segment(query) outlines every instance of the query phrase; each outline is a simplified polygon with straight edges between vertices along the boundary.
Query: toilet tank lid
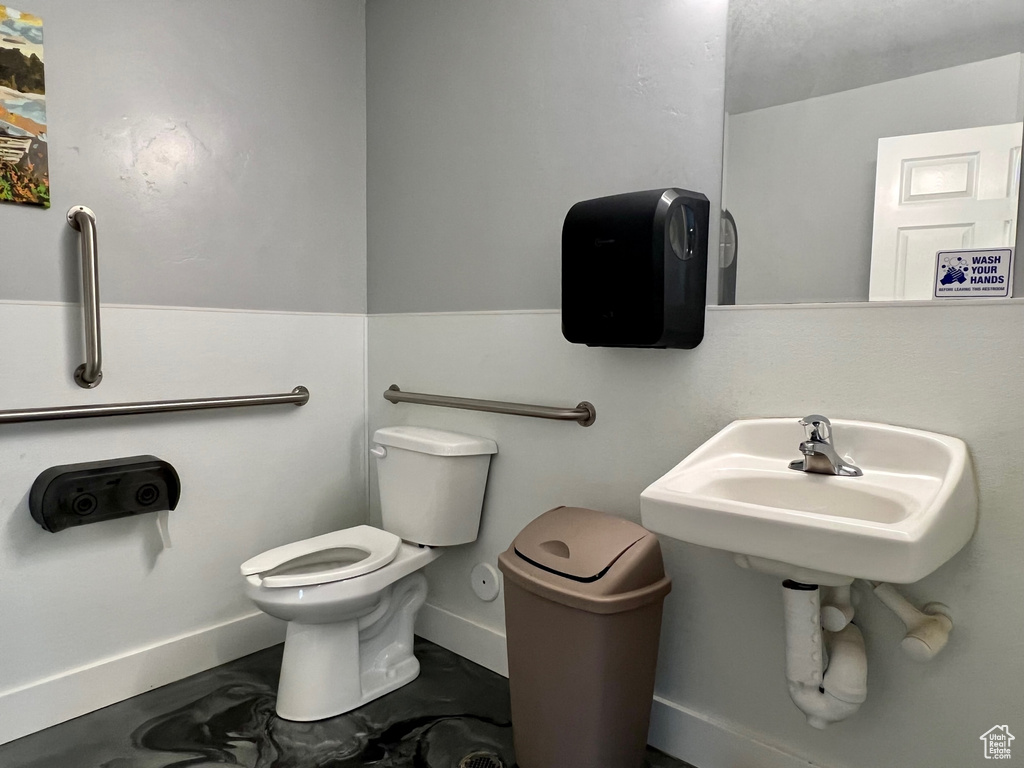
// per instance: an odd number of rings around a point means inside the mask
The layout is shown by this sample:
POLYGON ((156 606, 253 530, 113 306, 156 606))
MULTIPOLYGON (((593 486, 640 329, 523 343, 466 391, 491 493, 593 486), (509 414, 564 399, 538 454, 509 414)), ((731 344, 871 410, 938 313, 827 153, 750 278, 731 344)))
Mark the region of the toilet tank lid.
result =
POLYGON ((373 441, 379 445, 409 450, 422 453, 441 456, 465 456, 497 453, 496 443, 489 438, 422 427, 406 426, 379 428, 374 434, 373 441))

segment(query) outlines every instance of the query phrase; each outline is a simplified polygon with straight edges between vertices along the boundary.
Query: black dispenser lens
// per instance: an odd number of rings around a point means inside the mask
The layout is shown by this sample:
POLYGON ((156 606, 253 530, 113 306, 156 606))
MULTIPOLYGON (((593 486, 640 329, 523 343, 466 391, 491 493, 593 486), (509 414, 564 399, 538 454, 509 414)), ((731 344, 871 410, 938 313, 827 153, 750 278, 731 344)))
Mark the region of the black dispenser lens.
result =
POLYGON ((148 506, 156 502, 160 496, 159 489, 153 484, 147 484, 140 487, 136 493, 136 501, 141 505, 148 506))
POLYGON ((692 209, 685 206, 679 206, 672 209, 669 230, 669 240, 673 253, 679 259, 685 261, 694 258, 698 235, 696 229, 696 218, 692 209))
POLYGON ((74 498, 71 505, 74 512, 81 516, 85 516, 94 512, 97 507, 97 502, 96 497, 89 493, 82 493, 74 498))

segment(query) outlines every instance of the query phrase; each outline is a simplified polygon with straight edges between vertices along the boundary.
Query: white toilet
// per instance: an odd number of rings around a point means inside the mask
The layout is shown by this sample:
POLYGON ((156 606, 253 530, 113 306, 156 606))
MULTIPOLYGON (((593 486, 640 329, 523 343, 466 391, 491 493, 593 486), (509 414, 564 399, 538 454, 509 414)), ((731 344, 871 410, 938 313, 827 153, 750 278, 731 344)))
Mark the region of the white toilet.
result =
POLYGON ((241 565, 248 595, 262 611, 288 622, 276 709, 279 716, 287 720, 314 721, 347 712, 414 680, 420 669, 413 652, 414 619, 427 594, 427 582, 419 570, 442 554, 442 547, 473 542, 477 536, 491 454, 497 453, 496 444, 490 439, 420 427, 391 427, 375 431, 372 453, 377 459, 383 530, 363 524, 279 547, 256 556, 241 565))

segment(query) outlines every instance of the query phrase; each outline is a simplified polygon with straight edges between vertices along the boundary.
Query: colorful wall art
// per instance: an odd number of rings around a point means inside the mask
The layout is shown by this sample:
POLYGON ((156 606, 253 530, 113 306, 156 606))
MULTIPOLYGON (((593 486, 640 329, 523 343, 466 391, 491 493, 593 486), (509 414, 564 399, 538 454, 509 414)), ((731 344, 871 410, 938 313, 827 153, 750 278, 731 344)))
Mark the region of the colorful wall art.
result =
POLYGON ((0 201, 28 204, 48 208, 50 204, 47 145, 42 21, 39 17, 0 5, 0 201))

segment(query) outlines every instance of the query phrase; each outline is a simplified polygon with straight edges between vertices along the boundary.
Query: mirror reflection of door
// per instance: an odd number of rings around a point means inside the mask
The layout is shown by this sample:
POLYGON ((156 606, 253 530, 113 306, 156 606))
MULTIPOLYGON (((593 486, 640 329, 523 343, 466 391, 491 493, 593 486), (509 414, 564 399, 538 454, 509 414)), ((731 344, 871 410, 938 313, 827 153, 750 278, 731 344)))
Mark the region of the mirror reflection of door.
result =
POLYGON ((1012 247, 1014 241, 1018 203, 1023 123, 1008 124, 879 139, 876 179, 869 300, 930 300, 933 296, 937 251, 1012 247))
MULTIPOLYGON (((953 224, 967 226, 971 233, 937 230, 932 220, 892 221, 892 232, 902 229, 906 245, 902 258, 895 238, 888 247, 891 259, 903 259, 904 288, 896 290, 895 262, 886 268, 887 292, 876 291, 881 256, 872 254, 879 139, 1009 125, 1024 121, 1024 0, 888 0, 879 4, 858 0, 785 0, 729 0, 722 201, 743 231, 743 259, 737 264, 734 302, 740 304, 851 302, 925 295, 914 275, 924 254, 962 242, 988 243, 981 230, 1018 218, 998 212, 957 211, 953 224)), ((919 158, 913 184, 968 183, 964 169, 940 159, 983 151, 974 147, 928 148, 909 149, 906 158, 919 158)), ((1006 151, 990 173, 987 161, 979 164, 974 182, 986 187, 997 176, 1007 205, 1010 177, 1019 175, 1006 151)), ((916 216, 953 198, 927 200, 915 192, 903 207, 916 216)), ((1016 293, 1024 296, 1024 258, 1018 259, 1016 293)), ((996 194, 979 189, 978 204, 991 209, 996 194)))

